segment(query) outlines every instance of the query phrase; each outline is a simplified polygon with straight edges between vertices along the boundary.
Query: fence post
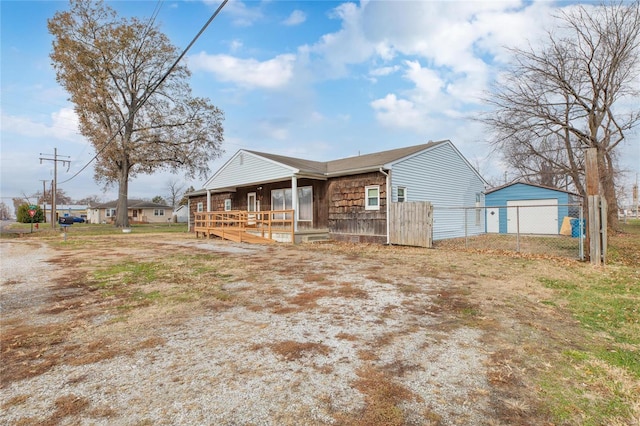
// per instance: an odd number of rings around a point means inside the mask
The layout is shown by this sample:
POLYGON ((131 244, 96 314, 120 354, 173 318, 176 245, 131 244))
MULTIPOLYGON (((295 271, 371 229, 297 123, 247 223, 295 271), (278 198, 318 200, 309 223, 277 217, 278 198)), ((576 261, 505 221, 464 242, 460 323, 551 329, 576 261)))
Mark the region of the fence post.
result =
POLYGON ((519 224, 520 226, 519 217, 519 206, 516 206, 516 232, 517 252, 520 252, 520 229, 519 224))
POLYGON ((600 227, 601 225, 600 234, 600 243, 601 247, 602 265, 606 264, 607 249, 607 245, 608 213, 608 205, 604 197, 600 197, 599 211, 600 215, 600 227))
POLYGON ((583 206, 584 205, 580 204, 579 209, 579 224, 578 222, 579 230, 579 259, 584 262, 584 244, 585 236, 583 230, 585 227, 584 223, 583 206))
POLYGON ((599 195, 588 195, 588 203, 589 243, 590 247, 589 248, 591 264, 598 266, 601 264, 601 230, 599 206, 599 195))

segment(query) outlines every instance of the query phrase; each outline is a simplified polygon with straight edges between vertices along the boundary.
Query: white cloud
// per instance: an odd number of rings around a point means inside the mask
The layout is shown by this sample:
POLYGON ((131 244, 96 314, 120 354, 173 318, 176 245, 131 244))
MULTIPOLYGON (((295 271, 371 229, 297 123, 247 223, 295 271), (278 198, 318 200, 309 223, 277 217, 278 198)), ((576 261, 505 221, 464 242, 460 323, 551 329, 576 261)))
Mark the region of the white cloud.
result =
POLYGON ((359 64, 369 59, 375 51, 376 47, 366 39, 362 29, 361 10, 358 6, 352 3, 343 3, 332 11, 331 17, 342 20, 342 27, 339 31, 323 35, 318 42, 310 46, 303 46, 299 48, 301 55, 316 55, 313 67, 318 75, 324 78, 336 78, 346 75, 346 66, 350 64, 359 64))
POLYGON ((287 26, 295 26, 301 24, 306 21, 306 14, 302 11, 298 10, 294 10, 288 18, 283 21, 283 24, 287 26))
POLYGON ((398 66, 384 66, 386 67, 381 67, 370 70, 369 75, 376 77, 388 76, 389 75, 399 70, 401 68, 398 66))
POLYGON ((424 131, 423 119, 423 115, 413 102, 406 100, 397 98, 395 94, 389 94, 384 98, 372 101, 370 105, 376 112, 376 119, 383 125, 389 127, 396 127, 412 129, 418 131, 424 131))
POLYGON ((27 117, 6 115, 2 112, 1 120, 2 124, 2 132, 11 133, 32 138, 54 138, 62 141, 79 142, 84 141, 78 130, 78 118, 72 108, 63 108, 52 113, 50 117, 50 124, 36 121, 31 117, 27 117))
MULTIPOLYGON (((233 24, 237 26, 246 27, 252 26, 257 21, 263 19, 263 14, 259 7, 248 7, 246 3, 238 0, 228 2, 223 9, 223 13, 227 13, 233 17, 232 20, 233 24)), ((218 6, 219 1, 209 2, 218 6)))
POLYGON ((425 95, 427 99, 433 100, 440 92, 444 86, 444 82, 439 76, 437 72, 428 68, 423 68, 418 61, 405 61, 407 68, 405 73, 405 77, 416 85, 416 90, 425 95))
POLYGON ((243 43, 241 40, 233 39, 229 44, 229 48, 231 52, 237 52, 243 47, 243 43))
POLYGON ((295 54, 284 54, 265 61, 259 61, 255 59, 243 59, 228 55, 209 55, 202 52, 189 58, 189 67, 193 70, 200 70, 214 73, 217 79, 227 82, 232 82, 244 87, 274 89, 280 88, 286 85, 293 77, 293 70, 296 60, 295 54))

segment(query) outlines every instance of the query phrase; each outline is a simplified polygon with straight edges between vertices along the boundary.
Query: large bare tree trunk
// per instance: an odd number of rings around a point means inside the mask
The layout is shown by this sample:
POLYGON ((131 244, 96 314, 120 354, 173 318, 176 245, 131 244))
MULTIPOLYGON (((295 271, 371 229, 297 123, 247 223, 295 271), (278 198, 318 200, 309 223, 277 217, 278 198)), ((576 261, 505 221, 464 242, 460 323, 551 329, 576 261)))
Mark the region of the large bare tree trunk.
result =
POLYGON ((129 165, 125 162, 123 162, 119 170, 118 183, 118 198, 116 210, 116 217, 115 226, 118 227, 125 228, 129 226, 128 213, 128 201, 127 203, 128 193, 129 165))

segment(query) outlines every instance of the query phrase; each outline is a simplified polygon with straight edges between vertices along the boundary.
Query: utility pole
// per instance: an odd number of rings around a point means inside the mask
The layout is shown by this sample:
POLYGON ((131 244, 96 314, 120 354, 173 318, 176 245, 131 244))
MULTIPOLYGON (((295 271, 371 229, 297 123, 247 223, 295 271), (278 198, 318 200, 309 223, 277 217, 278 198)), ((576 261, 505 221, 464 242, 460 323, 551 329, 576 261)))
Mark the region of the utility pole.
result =
POLYGON ((639 205, 640 207, 639 196, 638 175, 638 173, 636 173, 636 181, 634 186, 632 192, 633 207, 635 207, 635 213, 636 219, 640 218, 639 213, 639 205))
POLYGON ((43 184, 43 196, 42 194, 43 202, 43 215, 45 219, 45 223, 46 221, 46 182, 48 182, 48 180, 41 180, 41 181, 43 184))
POLYGON ((40 153, 41 156, 53 157, 54 158, 40 157, 40 163, 41 165, 43 160, 48 161, 54 161, 54 178, 52 184, 52 203, 51 220, 52 228, 56 228, 56 217, 57 207, 56 203, 57 181, 57 163, 62 161, 63 168, 66 162, 68 172, 70 165, 70 160, 58 159, 58 157, 63 157, 69 159, 71 156, 59 156, 57 153, 57 148, 54 148, 54 155, 40 153))

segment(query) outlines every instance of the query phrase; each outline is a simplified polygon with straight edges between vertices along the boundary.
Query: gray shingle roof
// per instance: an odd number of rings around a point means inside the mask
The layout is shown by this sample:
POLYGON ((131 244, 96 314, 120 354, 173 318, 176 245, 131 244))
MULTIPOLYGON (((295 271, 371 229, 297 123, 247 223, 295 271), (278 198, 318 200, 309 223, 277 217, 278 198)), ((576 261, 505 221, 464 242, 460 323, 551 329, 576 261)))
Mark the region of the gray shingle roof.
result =
POLYGON ((245 151, 276 162, 310 173, 318 173, 322 174, 326 173, 327 167, 327 163, 297 158, 254 151, 246 150, 245 151))
POLYGON ((547 186, 539 184, 532 183, 525 180, 516 179, 517 180, 495 187, 489 189, 485 191, 485 194, 489 194, 500 190, 517 184, 521 184, 550 190, 561 192, 576 196, 580 196, 580 194, 570 191, 564 189, 547 186))
POLYGON ((437 142, 431 142, 424 144, 390 150, 374 153, 356 156, 325 162, 314 161, 254 151, 245 151, 291 167, 307 173, 327 175, 332 175, 367 169, 374 169, 417 153, 445 142, 447 141, 441 141, 437 142))

